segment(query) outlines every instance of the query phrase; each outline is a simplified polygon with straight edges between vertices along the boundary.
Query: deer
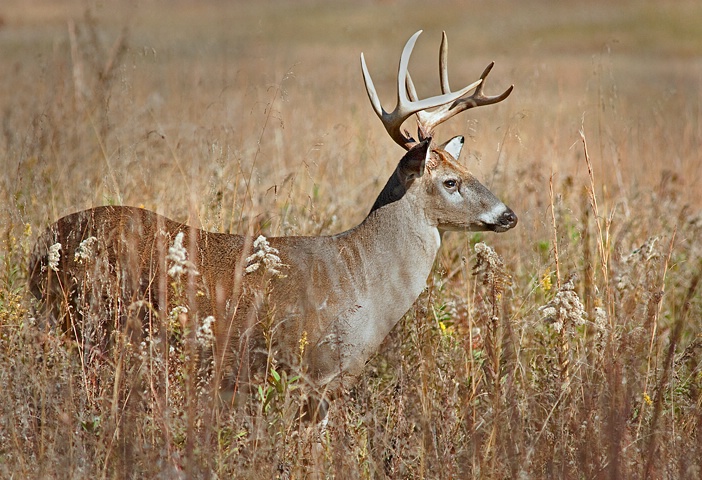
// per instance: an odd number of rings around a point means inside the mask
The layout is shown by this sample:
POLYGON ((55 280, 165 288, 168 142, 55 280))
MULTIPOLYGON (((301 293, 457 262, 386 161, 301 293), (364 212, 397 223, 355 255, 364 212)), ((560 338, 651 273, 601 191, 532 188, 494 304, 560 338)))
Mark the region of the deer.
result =
POLYGON ((391 139, 406 151, 361 224, 335 235, 269 237, 218 233, 197 229, 142 208, 127 206, 100 206, 65 216, 49 226, 37 240, 29 264, 29 287, 46 319, 79 338, 89 313, 106 324, 107 335, 127 328, 138 337, 145 326, 162 321, 176 302, 185 302, 188 320, 199 326, 203 321, 214 322, 212 346, 215 388, 224 403, 232 404, 275 359, 277 367, 300 373, 312 391, 307 416, 324 420, 329 402, 361 374, 367 361, 424 291, 445 232, 506 231, 516 227, 518 216, 475 178, 458 160, 465 140, 459 135, 438 146, 433 139, 435 127, 469 108, 500 103, 512 93, 513 85, 498 96, 484 96, 483 85, 495 62, 489 64, 478 80, 455 92, 449 87, 447 59, 448 41, 444 31, 439 52, 441 94, 420 100, 407 68, 420 29, 407 41, 400 58, 397 79, 397 104, 390 113, 382 107, 362 53, 361 60, 362 75, 369 101, 391 139), (401 126, 414 114, 417 122, 417 139, 401 126), (181 275, 185 294, 178 296, 173 287, 175 276, 181 275))

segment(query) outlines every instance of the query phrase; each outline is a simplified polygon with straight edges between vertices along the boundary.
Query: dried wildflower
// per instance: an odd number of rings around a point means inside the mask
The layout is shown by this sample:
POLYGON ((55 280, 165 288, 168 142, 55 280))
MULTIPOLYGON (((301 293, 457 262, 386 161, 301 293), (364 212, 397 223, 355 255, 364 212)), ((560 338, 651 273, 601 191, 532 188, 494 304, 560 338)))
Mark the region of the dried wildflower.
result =
POLYGON ((210 315, 203 319, 202 324, 198 328, 196 334, 197 340, 203 347, 207 347, 213 344, 214 338, 214 334, 212 328, 215 318, 210 315))
POLYGON ((661 256, 656 248, 656 244, 660 238, 656 237, 651 237, 642 245, 637 249, 633 251, 630 257, 636 255, 648 262, 657 259, 661 256))
POLYGON ((187 250, 183 245, 184 232, 179 232, 176 236, 173 245, 169 247, 168 254, 166 260, 173 262, 168 270, 168 275, 172 277, 177 277, 184 273, 189 273, 195 275, 200 275, 193 263, 187 260, 187 250))
POLYGON ((558 318, 558 313, 556 308, 549 303, 549 304, 542 306, 538 309, 541 314, 543 321, 552 327, 555 331, 560 332, 563 326, 563 322, 558 318))
POLYGON ((61 243, 55 243, 49 247, 48 252, 48 267, 57 273, 59 269, 58 265, 60 260, 60 251, 62 247, 61 243))
POLYGON ((82 263, 83 261, 87 261, 91 259, 93 255, 93 246, 97 241, 97 237, 91 236, 81 242, 75 252, 74 257, 74 261, 82 263))
POLYGON ((254 253, 245 259, 247 266, 244 271, 247 273, 252 273, 256 271, 263 265, 265 270, 278 277, 283 278, 286 276, 279 270, 282 267, 287 267, 287 265, 283 264, 279 256, 279 251, 275 248, 270 246, 267 239, 261 235, 253 242, 254 253))
POLYGON ((187 315, 188 311, 188 308, 184 306, 178 305, 173 307, 169 313, 169 317, 173 320, 177 319, 182 315, 187 315))
POLYGON ((559 333, 565 326, 578 326, 584 324, 585 320, 585 309, 575 290, 574 284, 576 276, 572 275, 559 290, 551 301, 539 308, 543 320, 559 333))
POLYGON ((600 307, 595 307, 593 314, 593 321, 597 330, 600 332, 605 332, 608 326, 607 314, 604 308, 600 307))
POLYGON ((622 265, 629 267, 620 269, 620 273, 614 277, 614 284, 619 291, 635 288, 640 279, 644 277, 642 270, 642 266, 648 265, 653 261, 659 259, 660 255, 656 245, 659 240, 659 237, 651 237, 638 248, 634 249, 630 254, 622 257, 622 265))
POLYGON ((498 295, 502 292, 505 286, 511 284, 511 278, 504 268, 504 263, 500 256, 490 247, 483 242, 479 242, 474 247, 476 254, 476 263, 473 269, 473 275, 480 275, 483 279, 483 284, 492 286, 498 295))

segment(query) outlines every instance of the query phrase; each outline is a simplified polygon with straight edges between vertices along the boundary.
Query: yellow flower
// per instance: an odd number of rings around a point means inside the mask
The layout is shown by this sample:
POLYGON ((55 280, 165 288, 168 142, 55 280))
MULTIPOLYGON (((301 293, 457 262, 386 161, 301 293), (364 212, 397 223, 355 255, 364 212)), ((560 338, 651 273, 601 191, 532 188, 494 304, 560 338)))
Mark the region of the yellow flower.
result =
POLYGON ((303 331, 301 338, 299 340, 299 350, 301 359, 304 355, 305 349, 309 342, 307 338, 307 332, 303 331))
POLYGON ((443 335, 447 335, 449 336, 453 334, 454 333, 454 329, 453 325, 449 324, 442 320, 441 319, 438 323, 441 331, 443 335))
POLYGON ((643 394, 643 399, 646 404, 650 406, 653 404, 652 400, 646 391, 643 394))
POLYGON ((546 292, 550 291, 552 287, 551 277, 550 272, 545 272, 542 277, 540 281, 540 285, 543 291, 546 292))

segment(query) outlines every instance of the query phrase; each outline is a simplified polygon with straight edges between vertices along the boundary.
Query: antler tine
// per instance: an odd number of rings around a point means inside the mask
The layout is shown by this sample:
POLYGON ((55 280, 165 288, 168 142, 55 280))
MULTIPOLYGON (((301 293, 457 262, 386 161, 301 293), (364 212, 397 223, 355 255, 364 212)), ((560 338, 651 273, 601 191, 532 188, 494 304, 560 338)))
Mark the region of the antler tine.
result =
POLYGON ((442 93, 446 94, 451 92, 449 85, 448 76, 448 61, 447 57, 448 53, 448 43, 446 33, 445 31, 442 31, 442 39, 440 47, 439 64, 439 70, 441 85, 442 93))
POLYGON ((472 108, 472 107, 488 105, 498 103, 507 98, 511 93, 513 91, 514 85, 512 85, 501 94, 494 96, 485 96, 482 92, 485 81, 486 78, 494 66, 495 62, 493 61, 486 67, 480 77, 482 81, 472 96, 459 100, 458 104, 463 103, 469 103, 471 104, 464 109, 472 108))
MULTIPOLYGON (((449 86, 448 76, 447 57, 448 46, 447 45, 447 37, 444 30, 442 33, 442 39, 440 47, 439 72, 442 94, 448 94, 452 93, 449 86)), ((408 93, 411 99, 417 101, 417 96, 416 91, 408 71, 406 86, 408 93)))
POLYGON ((449 93, 432 97, 422 100, 418 100, 408 72, 408 66, 410 57, 418 36, 423 32, 419 30, 407 42, 402 53, 398 70, 397 106, 390 114, 383 109, 366 65, 364 55, 361 54, 362 71, 366 90, 374 110, 381 120, 387 131, 396 143, 407 150, 417 142, 408 134, 402 134, 401 127, 403 122, 412 115, 424 110, 452 103, 477 86, 479 81, 455 93, 449 93))
MULTIPOLYGON (((478 81, 472 84, 468 91, 473 87, 477 87, 472 95, 458 100, 452 104, 448 104, 444 105, 432 112, 417 112, 420 132, 427 136, 431 136, 435 127, 461 112, 474 107, 488 105, 498 103, 507 98, 511 93, 514 86, 512 85, 502 94, 494 96, 484 96, 483 89, 486 78, 494 66, 494 62, 491 62, 484 70, 478 81)), ((439 70, 442 87, 442 93, 449 94, 450 90, 448 78, 448 43, 446 34, 443 31, 440 49, 440 60, 439 70)))

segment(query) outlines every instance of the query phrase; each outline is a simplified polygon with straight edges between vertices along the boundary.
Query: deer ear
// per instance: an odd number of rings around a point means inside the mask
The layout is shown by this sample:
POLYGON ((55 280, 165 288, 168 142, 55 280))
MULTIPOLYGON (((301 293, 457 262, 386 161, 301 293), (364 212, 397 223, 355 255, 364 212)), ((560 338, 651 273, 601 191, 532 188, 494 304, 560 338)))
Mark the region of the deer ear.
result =
POLYGON ((405 181, 420 177, 424 174, 425 166, 431 154, 431 138, 427 138, 410 149, 400 161, 400 171, 405 181))
POLYGON ((444 150, 452 156, 456 160, 458 160, 464 144, 464 137, 460 135, 452 138, 439 147, 444 150))

